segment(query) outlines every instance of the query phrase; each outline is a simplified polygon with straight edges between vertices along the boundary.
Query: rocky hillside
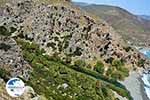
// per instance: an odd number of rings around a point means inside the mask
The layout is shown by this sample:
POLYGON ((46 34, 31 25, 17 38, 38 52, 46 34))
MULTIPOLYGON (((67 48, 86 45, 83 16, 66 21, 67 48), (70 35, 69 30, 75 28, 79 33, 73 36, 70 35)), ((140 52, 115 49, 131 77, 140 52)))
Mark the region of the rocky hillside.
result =
POLYGON ((31 70, 31 68, 29 64, 24 60, 21 54, 21 50, 14 40, 12 38, 4 37, 2 37, 4 36, 0 37, 0 62, 1 68, 4 67, 6 69, 10 72, 11 72, 11 76, 14 77, 19 76, 23 76, 24 79, 28 80, 29 76, 30 75, 28 75, 31 70))
POLYGON ((105 20, 108 23, 120 34, 121 34, 122 38, 123 38, 131 43, 135 44, 133 45, 144 46, 149 46, 149 42, 150 26, 150 21, 138 16, 134 15, 131 13, 121 8, 113 6, 102 5, 88 4, 90 5, 83 4, 85 5, 78 3, 74 3, 79 6, 83 9, 90 13, 94 14, 105 20))
POLYGON ((19 36, 20 38, 24 38, 29 41, 34 42, 40 45, 40 47, 45 49, 47 54, 52 55, 56 54, 60 57, 65 60, 66 57, 68 56, 75 60, 80 59, 91 61, 95 60, 95 58, 104 58, 101 60, 107 60, 111 57, 115 59, 122 59, 127 60, 126 57, 130 56, 129 55, 123 47, 118 41, 119 41, 119 39, 112 28, 108 26, 105 22, 98 22, 90 17, 83 14, 79 11, 76 9, 69 8, 69 6, 63 6, 60 4, 56 5, 58 6, 50 5, 49 5, 42 3, 35 4, 34 1, 25 1, 21 2, 21 1, 17 3, 8 4, 5 7, 3 15, 1 19, 1 26, 8 28, 8 30, 14 29, 12 36, 19 36))
MULTIPOLYGON (((0 12, 0 54, 1 68, 0 70, 4 69, 10 73, 10 76, 7 78, 17 76, 22 77, 27 84, 33 87, 38 94, 43 96, 49 100, 64 100, 67 96, 67 100, 73 99, 74 100, 81 100, 85 99, 94 100, 115 100, 114 96, 113 91, 115 91, 120 95, 129 99, 130 100, 131 96, 124 86, 120 84, 117 80, 122 80, 129 75, 129 69, 136 69, 138 65, 138 67, 143 67, 145 61, 142 55, 130 47, 125 44, 111 27, 107 23, 102 20, 95 19, 88 14, 82 11, 71 4, 70 0, 28 0, 9 0, 2 3, 6 5, 1 5, 0 12), (14 71, 9 71, 8 68, 12 70, 14 71), (6 65, 9 65, 7 69, 6 65)), ((4 74, 1 75, 2 78, 8 75, 4 74)))

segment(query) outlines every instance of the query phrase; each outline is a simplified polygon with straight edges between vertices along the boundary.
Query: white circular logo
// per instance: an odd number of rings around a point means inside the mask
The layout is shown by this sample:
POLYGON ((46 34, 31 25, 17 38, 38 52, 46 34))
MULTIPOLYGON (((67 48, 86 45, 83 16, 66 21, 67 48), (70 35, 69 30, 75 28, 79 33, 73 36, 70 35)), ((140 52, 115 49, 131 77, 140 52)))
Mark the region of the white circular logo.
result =
POLYGON ((25 84, 24 83, 21 79, 17 78, 12 78, 7 82, 6 87, 6 89, 9 95, 13 97, 17 97, 21 96, 24 92, 25 88, 25 84))

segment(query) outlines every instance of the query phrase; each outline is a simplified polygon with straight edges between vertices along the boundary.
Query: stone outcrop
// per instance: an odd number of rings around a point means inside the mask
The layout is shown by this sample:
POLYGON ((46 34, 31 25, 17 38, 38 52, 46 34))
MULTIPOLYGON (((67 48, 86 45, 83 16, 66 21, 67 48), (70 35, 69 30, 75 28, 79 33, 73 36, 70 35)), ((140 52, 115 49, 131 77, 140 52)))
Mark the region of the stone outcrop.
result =
POLYGON ((31 71, 31 67, 30 66, 23 58, 21 52, 21 50, 17 45, 14 39, 5 37, 1 37, 0 35, 0 68, 4 68, 10 72, 12 78, 13 77, 22 76, 23 78, 27 80, 29 77, 29 72, 31 71))

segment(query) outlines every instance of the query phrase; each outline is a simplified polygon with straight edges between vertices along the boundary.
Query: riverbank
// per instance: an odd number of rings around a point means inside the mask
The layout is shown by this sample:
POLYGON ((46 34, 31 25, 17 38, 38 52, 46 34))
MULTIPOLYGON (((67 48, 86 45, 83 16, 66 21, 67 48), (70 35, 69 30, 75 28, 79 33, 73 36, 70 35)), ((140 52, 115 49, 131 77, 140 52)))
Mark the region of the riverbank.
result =
POLYGON ((129 77, 124 80, 126 81, 121 82, 128 90, 129 92, 130 90, 131 96, 132 96, 134 100, 149 100, 145 92, 144 88, 144 84, 142 80, 141 79, 141 73, 139 72, 132 71, 134 72, 131 72, 129 77))

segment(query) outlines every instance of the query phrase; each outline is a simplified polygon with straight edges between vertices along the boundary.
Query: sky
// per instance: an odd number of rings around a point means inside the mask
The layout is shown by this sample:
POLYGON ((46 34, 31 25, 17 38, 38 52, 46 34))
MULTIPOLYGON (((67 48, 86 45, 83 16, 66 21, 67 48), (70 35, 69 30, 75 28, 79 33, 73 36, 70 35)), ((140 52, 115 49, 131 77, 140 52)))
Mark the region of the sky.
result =
POLYGON ((103 4, 107 5, 118 6, 125 9, 134 14, 139 15, 149 15, 150 17, 150 0, 73 0, 71 1, 82 2, 96 4, 103 4))

